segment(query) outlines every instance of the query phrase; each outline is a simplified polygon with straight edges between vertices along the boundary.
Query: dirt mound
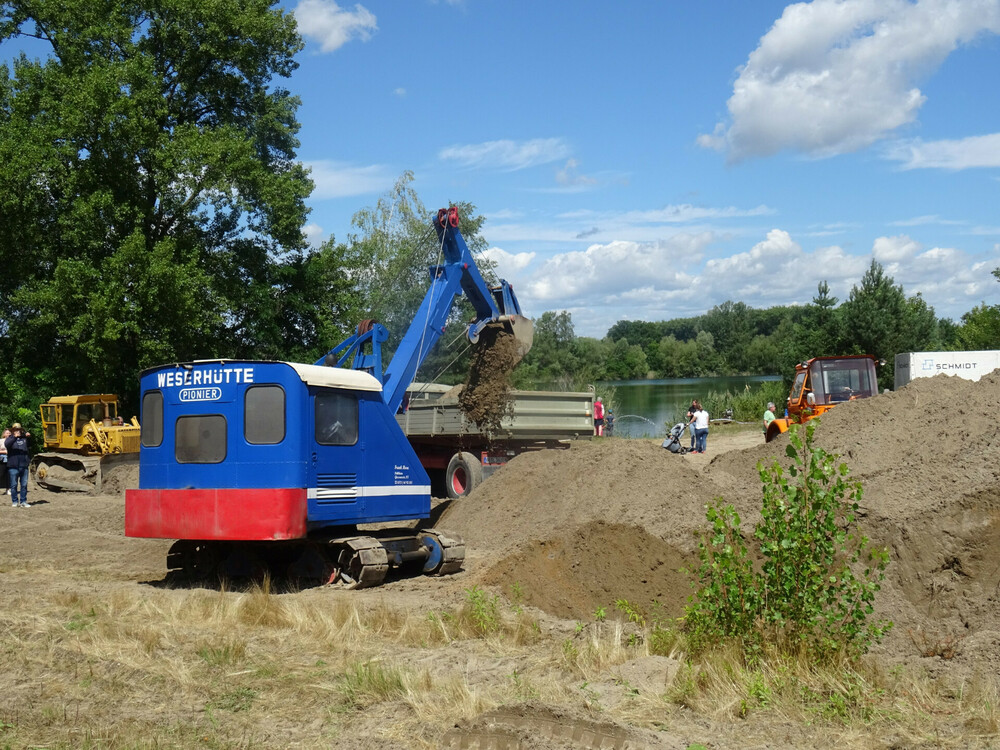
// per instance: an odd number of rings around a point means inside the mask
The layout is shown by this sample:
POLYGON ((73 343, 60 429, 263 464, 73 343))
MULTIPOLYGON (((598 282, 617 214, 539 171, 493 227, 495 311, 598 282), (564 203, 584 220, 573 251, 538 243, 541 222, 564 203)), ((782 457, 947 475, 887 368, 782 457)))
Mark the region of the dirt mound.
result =
MULTIPOLYGON (((883 650, 898 656, 954 651, 949 656, 969 667, 1000 669, 1000 435, 1000 372, 975 382, 947 376, 915 380, 900 391, 838 406, 817 424, 815 443, 841 456, 864 488, 860 519, 867 536, 890 549, 891 561, 879 600, 879 614, 897 623, 883 650)), ((758 520, 761 492, 757 463, 786 463, 787 436, 772 443, 716 456, 707 466, 696 457, 672 455, 652 442, 615 440, 579 444, 566 451, 547 451, 519 456, 459 504, 450 507, 438 525, 463 533, 473 549, 485 551, 482 576, 486 582, 518 582, 533 604, 560 616, 587 617, 611 595, 647 603, 655 598, 677 612, 686 597, 678 569, 692 561, 696 547, 695 532, 705 528, 704 506, 718 496, 737 507, 747 533, 758 520)))
POLYGON ((483 582, 501 587, 509 593, 511 584, 518 582, 526 603, 563 618, 575 618, 584 613, 590 617, 600 606, 611 612, 616 599, 623 599, 649 613, 657 604, 672 615, 679 614, 692 591, 689 578, 679 570, 692 564, 693 559, 683 555, 674 547, 636 526, 604 523, 596 521, 547 539, 527 543, 519 550, 491 567, 483 582))
POLYGON ((139 468, 137 464, 122 464, 112 467, 104 473, 102 481, 102 493, 109 495, 118 495, 124 497, 125 490, 138 488, 139 468))
MULTIPOLYGON (((862 481, 865 488, 865 507, 890 522, 952 505, 961 498, 979 495, 1000 483, 1000 426, 996 417, 1000 410, 1000 373, 994 372, 977 383, 946 375, 914 380, 899 391, 840 405, 822 417, 815 431, 816 444, 841 456, 849 466, 853 477, 862 481)), ((713 480, 729 489, 744 490, 757 484, 756 462, 783 455, 789 439, 785 435, 773 443, 753 450, 719 456, 711 464, 713 480)))
POLYGON ((529 541, 548 539, 558 533, 594 521, 631 525, 685 549, 693 549, 692 531, 704 518, 704 507, 717 493, 716 488, 683 456, 668 453, 655 442, 636 440, 574 442, 569 449, 525 453, 513 459, 464 500, 450 506, 436 525, 461 532, 474 549, 506 553, 529 541))

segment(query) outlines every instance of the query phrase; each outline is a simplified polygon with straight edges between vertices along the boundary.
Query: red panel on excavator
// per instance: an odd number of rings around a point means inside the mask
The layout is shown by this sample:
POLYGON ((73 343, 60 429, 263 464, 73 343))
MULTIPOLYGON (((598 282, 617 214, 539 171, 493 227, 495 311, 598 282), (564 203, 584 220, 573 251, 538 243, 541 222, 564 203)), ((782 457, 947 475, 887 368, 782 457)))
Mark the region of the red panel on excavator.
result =
POLYGON ((126 492, 125 534, 130 537, 205 540, 280 540, 304 538, 307 531, 307 491, 301 488, 263 489, 131 489, 126 492))

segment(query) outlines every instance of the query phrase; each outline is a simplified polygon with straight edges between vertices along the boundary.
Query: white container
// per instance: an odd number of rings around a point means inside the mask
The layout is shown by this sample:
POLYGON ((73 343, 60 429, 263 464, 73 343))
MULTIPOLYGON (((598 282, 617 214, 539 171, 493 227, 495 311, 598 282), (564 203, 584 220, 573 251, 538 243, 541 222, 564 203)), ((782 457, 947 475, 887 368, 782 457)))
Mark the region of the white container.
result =
POLYGON ((930 352, 913 352, 897 354, 895 359, 894 391, 916 378, 933 376, 941 373, 958 376, 970 380, 978 380, 988 373, 1000 367, 1000 350, 985 350, 980 351, 930 352))

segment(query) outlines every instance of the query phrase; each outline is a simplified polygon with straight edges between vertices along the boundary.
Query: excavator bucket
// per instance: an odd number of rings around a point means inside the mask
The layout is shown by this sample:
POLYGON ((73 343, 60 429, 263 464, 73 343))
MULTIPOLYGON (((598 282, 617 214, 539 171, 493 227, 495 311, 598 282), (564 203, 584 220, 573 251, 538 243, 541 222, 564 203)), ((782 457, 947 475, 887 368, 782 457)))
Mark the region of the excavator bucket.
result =
POLYGON ((491 367, 498 367, 507 371, 512 370, 530 350, 533 338, 533 324, 531 320, 520 315, 503 315, 495 320, 486 324, 473 342, 476 352, 473 359, 491 363, 491 367))
POLYGON ((505 315, 500 317, 497 324, 501 327, 503 331, 511 335, 516 343, 517 349, 517 356, 516 361, 519 362, 528 352, 531 349, 533 341, 533 323, 530 319, 520 315, 505 315))

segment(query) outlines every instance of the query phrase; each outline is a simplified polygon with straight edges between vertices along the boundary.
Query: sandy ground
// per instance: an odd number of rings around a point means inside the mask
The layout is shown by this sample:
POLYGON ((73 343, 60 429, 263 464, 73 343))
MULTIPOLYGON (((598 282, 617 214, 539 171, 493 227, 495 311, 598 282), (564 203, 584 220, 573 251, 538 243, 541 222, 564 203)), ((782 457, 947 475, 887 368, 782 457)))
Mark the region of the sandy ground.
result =
MULTIPOLYGON (((766 445, 758 431, 727 428, 711 430, 706 455, 672 455, 650 440, 607 439, 576 443, 569 449, 518 456, 464 500, 440 505, 435 526, 463 534, 470 550, 464 572, 442 579, 393 579, 376 591, 346 592, 315 589, 291 595, 309 598, 353 596, 368 602, 417 611, 460 604, 471 586, 485 586, 509 596, 513 589, 551 628, 566 630, 622 597, 645 608, 656 602, 668 615, 679 615, 691 588, 683 569, 695 560, 695 533, 704 526, 704 505, 720 497, 736 506, 749 529, 757 519, 761 492, 756 465, 783 456, 787 437, 766 445)), ((817 444, 841 455, 865 488, 861 516, 866 534, 890 549, 891 562, 875 615, 892 618, 896 627, 874 655, 888 665, 915 665, 942 678, 964 679, 979 672, 1000 673, 1000 425, 1000 373, 975 383, 944 377, 915 381, 900 392, 838 406, 817 429, 817 444), (921 644, 954 644, 947 658, 921 653, 921 644)), ((30 488, 28 510, 0 503, 0 613, 49 596, 54 588, 128 592, 131 597, 162 588, 169 541, 124 538, 124 488, 135 485, 136 475, 122 467, 104 495, 95 497, 30 488)), ((627 747, 687 747, 685 737, 662 732, 655 742, 590 717, 584 724, 600 738, 593 744, 509 744, 502 747, 627 747)), ((554 707, 534 706, 528 712, 507 711, 506 723, 523 727, 583 726, 581 717, 564 717, 554 707)), ((477 728, 489 723, 487 716, 460 733, 443 736, 441 747, 492 747, 477 728)), ((28 689, 23 681, 0 665, 0 685, 10 697, 28 689)), ((740 727, 718 728, 716 747, 740 747, 740 727)), ((798 743, 766 738, 746 746, 779 747, 798 743)), ((359 724, 354 745, 369 747, 359 724)), ((435 658, 454 659, 444 648, 435 658)), ((0 710, 0 742, 5 720, 0 710)))

